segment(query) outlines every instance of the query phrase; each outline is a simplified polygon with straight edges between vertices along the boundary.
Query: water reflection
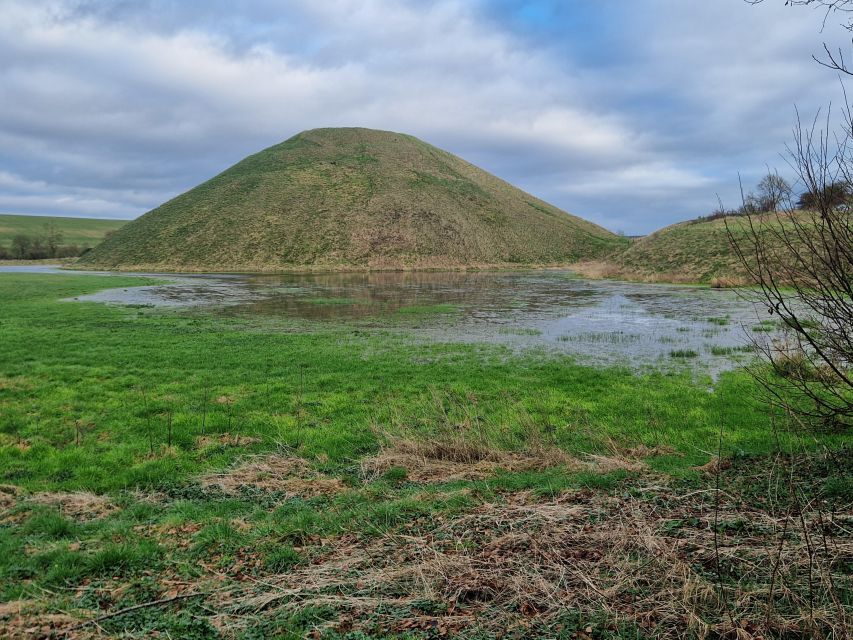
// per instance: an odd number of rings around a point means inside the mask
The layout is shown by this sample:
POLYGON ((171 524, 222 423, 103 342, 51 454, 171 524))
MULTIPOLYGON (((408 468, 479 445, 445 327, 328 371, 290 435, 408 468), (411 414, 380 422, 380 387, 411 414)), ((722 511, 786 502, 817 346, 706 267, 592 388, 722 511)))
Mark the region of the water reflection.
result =
POLYGON ((243 318, 291 318, 397 330, 425 340, 499 343, 521 348, 546 346, 597 363, 663 368, 700 366, 714 372, 735 366, 738 358, 745 358, 750 327, 760 321, 756 309, 730 291, 701 288, 579 280, 566 271, 541 271, 537 272, 417 273, 363 273, 257 276, 175 276, 169 284, 102 291, 82 299, 121 304, 205 308, 243 318))

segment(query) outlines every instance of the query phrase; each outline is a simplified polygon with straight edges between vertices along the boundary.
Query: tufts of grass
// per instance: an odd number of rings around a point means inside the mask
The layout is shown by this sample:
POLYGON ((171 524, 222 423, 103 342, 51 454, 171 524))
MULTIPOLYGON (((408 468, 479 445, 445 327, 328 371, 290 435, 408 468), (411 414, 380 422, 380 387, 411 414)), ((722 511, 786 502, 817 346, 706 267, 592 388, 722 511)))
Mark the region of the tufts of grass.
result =
POLYGON ((282 573, 290 569, 301 562, 302 558, 300 554, 290 546, 286 545, 277 545, 268 549, 264 554, 263 564, 266 570, 273 573, 282 573))
POLYGON ((397 314, 410 315, 421 315, 444 314, 451 314, 459 311, 459 307, 452 304, 434 304, 430 305, 412 305, 401 307, 397 310, 397 314))
POLYGON ((699 353, 694 350, 690 349, 678 349, 676 350, 671 350, 669 353, 670 357, 675 358, 683 358, 681 359, 689 358, 693 358, 698 357, 699 353))
POLYGON ((307 298, 305 301, 311 304, 324 306, 333 305, 348 305, 359 304, 359 301, 351 298, 307 298))
POLYGON ((519 327, 501 327, 498 332, 499 334, 504 335, 531 336, 538 336, 542 334, 541 330, 535 328, 519 327))
POLYGON ((64 517, 59 512, 52 510, 38 510, 27 519, 21 527, 21 532, 26 535, 39 537, 54 540, 73 538, 79 534, 80 530, 76 523, 64 517))

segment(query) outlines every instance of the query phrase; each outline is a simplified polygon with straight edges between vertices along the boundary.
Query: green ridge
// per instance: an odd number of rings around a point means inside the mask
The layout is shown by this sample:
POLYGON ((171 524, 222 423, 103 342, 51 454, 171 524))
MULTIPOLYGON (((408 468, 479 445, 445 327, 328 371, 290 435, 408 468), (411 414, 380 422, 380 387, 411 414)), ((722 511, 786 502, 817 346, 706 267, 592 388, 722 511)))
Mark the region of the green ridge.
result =
POLYGON ((62 245, 77 245, 83 247, 92 247, 101 241, 110 231, 114 231, 127 224, 126 220, 63 217, 51 216, 0 214, 0 245, 8 247, 15 235, 25 235, 33 237, 43 234, 47 225, 54 225, 62 234, 62 245))

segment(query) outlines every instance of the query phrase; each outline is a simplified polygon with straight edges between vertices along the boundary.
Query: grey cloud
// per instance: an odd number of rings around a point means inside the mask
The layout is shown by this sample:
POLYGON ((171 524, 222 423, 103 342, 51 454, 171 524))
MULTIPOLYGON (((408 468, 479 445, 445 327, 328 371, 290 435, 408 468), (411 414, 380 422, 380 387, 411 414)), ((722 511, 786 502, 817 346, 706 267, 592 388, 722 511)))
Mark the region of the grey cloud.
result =
POLYGON ((439 145, 574 213, 635 234, 709 210, 718 191, 732 198, 737 170, 756 177, 767 162, 775 163, 789 132, 794 101, 812 110, 837 89, 837 80, 808 60, 821 36, 813 23, 787 12, 745 7, 740 0, 681 4, 656 0, 626 3, 619 21, 629 28, 608 61, 571 57, 552 42, 538 46, 461 0, 426 2, 344 0, 279 2, 200 3, 100 1, 38 3, 6 0, 0 34, 0 172, 38 187, 24 194, 0 182, 0 209, 133 216, 188 188, 250 153, 309 127, 357 125, 406 131, 439 145))

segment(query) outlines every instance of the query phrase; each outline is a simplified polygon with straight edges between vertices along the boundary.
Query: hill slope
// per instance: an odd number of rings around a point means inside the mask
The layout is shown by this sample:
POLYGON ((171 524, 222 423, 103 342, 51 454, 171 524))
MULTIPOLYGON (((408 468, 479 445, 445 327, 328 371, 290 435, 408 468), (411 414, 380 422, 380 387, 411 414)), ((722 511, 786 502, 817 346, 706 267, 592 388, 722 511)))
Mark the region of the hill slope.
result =
MULTIPOLYGON (((749 246, 746 235, 749 221, 745 216, 730 216, 709 220, 700 219, 677 223, 635 240, 627 249, 605 261, 584 262, 573 267, 581 274, 591 277, 601 277, 653 282, 732 284, 746 284, 749 280, 747 272, 732 247, 726 228, 727 223, 735 239, 743 238, 744 248, 749 246)), ((752 216, 752 222, 772 247, 777 246, 782 250, 772 231, 782 225, 788 226, 787 214, 761 214, 752 216)), ((811 225, 811 214, 804 212, 794 212, 802 224, 811 225)))
POLYGON ((745 273, 731 245, 726 230, 726 220, 735 233, 745 221, 736 217, 706 221, 690 221, 673 224, 635 241, 618 259, 618 263, 624 270, 649 278, 656 276, 667 281, 708 282, 716 278, 738 279, 744 277, 745 273))
POLYGON ((81 259, 80 265, 131 270, 224 271, 269 271, 306 268, 419 268, 511 264, 552 264, 605 255, 624 246, 624 241, 606 230, 545 203, 453 155, 405 134, 349 128, 310 130, 249 157, 210 180, 164 204, 131 223, 81 259))
POLYGON ((25 215, 0 214, 0 245, 9 246, 13 237, 20 234, 35 237, 44 233, 46 225, 53 224, 62 233, 62 245, 78 245, 82 247, 92 247, 101 241, 108 232, 114 231, 127 224, 127 220, 110 220, 104 219, 25 215))

